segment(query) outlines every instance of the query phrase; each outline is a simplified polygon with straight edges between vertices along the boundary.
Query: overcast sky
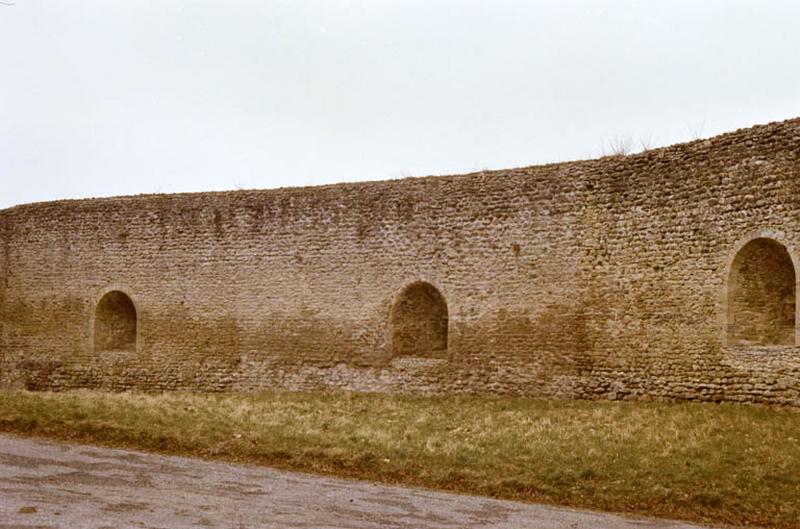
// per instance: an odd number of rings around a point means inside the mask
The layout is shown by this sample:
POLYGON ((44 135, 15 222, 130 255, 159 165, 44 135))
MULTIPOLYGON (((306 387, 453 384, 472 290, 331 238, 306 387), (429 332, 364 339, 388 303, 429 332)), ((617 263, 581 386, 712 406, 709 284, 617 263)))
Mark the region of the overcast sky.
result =
POLYGON ((0 207, 42 200, 143 193, 273 187, 465 172, 596 157, 618 138, 660 146, 766 122, 800 116, 800 3, 796 0, 568 0, 538 1, 484 0, 194 0, 2 0, 16 5, 0 5, 0 207))

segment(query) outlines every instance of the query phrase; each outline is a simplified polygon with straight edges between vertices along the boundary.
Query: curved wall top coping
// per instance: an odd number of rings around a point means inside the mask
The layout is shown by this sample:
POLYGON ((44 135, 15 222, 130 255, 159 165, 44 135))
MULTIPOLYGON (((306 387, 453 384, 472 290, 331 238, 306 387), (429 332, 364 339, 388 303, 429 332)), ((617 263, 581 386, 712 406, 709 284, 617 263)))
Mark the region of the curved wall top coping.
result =
POLYGON ((301 199, 322 199, 342 193, 363 193, 368 195, 388 190, 411 192, 416 191, 431 191, 431 187, 448 187, 452 185, 462 185, 472 179, 483 181, 494 178, 502 178, 505 185, 509 177, 519 177, 545 181, 552 178, 561 178, 566 171, 572 176, 592 176, 604 180, 616 178, 625 173, 640 167, 654 167, 677 164, 713 152, 733 148, 753 150, 756 156, 759 152, 758 146, 767 145, 774 148, 775 137, 781 135, 791 137, 800 145, 800 117, 736 130, 708 138, 652 149, 644 152, 622 156, 612 155, 594 159, 559 162, 529 166, 450 175, 413 177, 352 182, 343 182, 313 186, 286 187, 262 189, 146 194, 88 198, 67 199, 21 204, 0 210, 0 215, 32 209, 90 208, 94 205, 103 206, 113 203, 153 204, 199 202, 212 200, 226 203, 270 197, 285 197, 301 199))

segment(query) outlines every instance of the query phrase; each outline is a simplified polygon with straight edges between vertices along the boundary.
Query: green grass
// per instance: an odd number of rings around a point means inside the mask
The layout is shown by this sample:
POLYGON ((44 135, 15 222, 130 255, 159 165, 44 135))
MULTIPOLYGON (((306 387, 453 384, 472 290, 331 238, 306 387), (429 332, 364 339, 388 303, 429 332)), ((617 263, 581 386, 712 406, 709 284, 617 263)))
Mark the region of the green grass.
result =
POLYGON ((485 397, 429 397, 342 393, 185 394, 110 394, 86 391, 55 394, 0 390, 0 430, 91 443, 270 465, 284 468, 422 486, 508 498, 726 524, 799 528, 800 524, 800 410, 739 405, 546 401, 485 397))

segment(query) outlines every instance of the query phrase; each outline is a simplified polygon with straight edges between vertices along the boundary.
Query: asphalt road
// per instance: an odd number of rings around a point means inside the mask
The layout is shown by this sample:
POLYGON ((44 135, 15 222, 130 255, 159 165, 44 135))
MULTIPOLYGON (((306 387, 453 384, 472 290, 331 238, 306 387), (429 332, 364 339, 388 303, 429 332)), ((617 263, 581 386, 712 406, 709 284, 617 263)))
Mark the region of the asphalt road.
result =
POLYGON ((230 464, 81 445, 72 445, 0 435, 0 529, 61 528, 65 529, 182 528, 275 528, 376 529, 403 528, 424 529, 499 528, 584 529, 695 529, 699 527, 678 522, 643 519, 407 488, 294 473, 253 466, 230 464))

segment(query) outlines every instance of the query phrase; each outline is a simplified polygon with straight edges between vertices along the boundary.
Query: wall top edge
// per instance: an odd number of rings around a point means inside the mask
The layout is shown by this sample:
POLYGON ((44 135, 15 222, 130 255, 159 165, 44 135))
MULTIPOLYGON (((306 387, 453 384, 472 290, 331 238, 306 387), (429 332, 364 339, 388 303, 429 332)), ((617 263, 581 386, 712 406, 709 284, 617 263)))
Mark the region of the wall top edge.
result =
POLYGON ((609 155, 598 158, 557 162, 512 168, 496 169, 460 174, 414 176, 395 179, 384 179, 305 186, 292 186, 275 188, 167 193, 151 193, 105 197, 71 198, 21 204, 0 210, 0 216, 16 211, 63 206, 145 202, 162 202, 190 200, 219 199, 254 198, 287 194, 299 197, 335 192, 357 192, 364 190, 410 188, 415 186, 448 185, 471 179, 486 179, 516 175, 528 177, 547 177, 564 172, 578 172, 583 171, 604 173, 621 171, 626 168, 644 166, 666 160, 689 159, 734 145, 743 145, 752 148, 762 144, 772 144, 778 136, 788 137, 800 146, 800 117, 739 129, 714 136, 647 150, 643 152, 626 155, 609 155))

